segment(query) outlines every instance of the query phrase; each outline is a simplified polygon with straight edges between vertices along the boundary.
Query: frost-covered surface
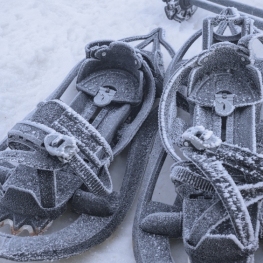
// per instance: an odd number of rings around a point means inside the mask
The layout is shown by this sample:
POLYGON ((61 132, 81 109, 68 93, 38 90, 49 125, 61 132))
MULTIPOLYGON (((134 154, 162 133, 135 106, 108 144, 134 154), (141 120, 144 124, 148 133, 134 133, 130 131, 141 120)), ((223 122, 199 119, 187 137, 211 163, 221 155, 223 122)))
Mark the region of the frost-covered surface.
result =
MULTIPOLYGON (((84 57, 84 48, 87 43, 99 39, 119 39, 133 35, 146 34, 156 27, 163 27, 166 32, 166 39, 177 51, 187 38, 202 26, 202 17, 209 15, 206 11, 200 10, 187 22, 180 24, 167 19, 163 10, 165 5, 161 0, 150 1, 146 0, 116 0, 86 1, 82 0, 72 1, 68 0, 46 1, 21 1, 15 0, 5 1, 1 0, 0 49, 2 53, 0 61, 0 119, 1 123, 0 130, 0 138, 4 137, 9 129, 17 122, 23 119, 36 105, 39 101, 43 100, 59 85, 63 78, 75 64, 84 57)), ((114 234, 102 244, 83 254, 61 262, 79 262, 104 263, 119 262, 134 263, 131 232, 134 213, 134 205, 126 219, 114 234)), ((184 252, 182 246, 176 245, 176 253, 180 263, 188 262, 186 258, 182 259, 184 252)), ((251 0, 249 4, 259 7, 263 7, 263 2, 259 0, 251 0)), ((198 48, 190 49, 189 58, 201 50, 200 44, 198 48)), ((118 173, 123 168, 121 162, 113 167, 114 172, 118 173)), ((1 263, 6 263, 11 261, 0 259, 1 263)), ((258 258, 263 256, 262 247, 258 258)), ((166 66, 170 59, 166 55, 166 66)))
POLYGON ((191 142, 198 150, 202 150, 206 148, 214 148, 220 145, 222 141, 221 140, 221 139, 213 134, 213 131, 205 129, 203 126, 196 126, 188 129, 183 133, 182 138, 191 142), (200 137, 197 137, 197 134, 200 134, 200 137))

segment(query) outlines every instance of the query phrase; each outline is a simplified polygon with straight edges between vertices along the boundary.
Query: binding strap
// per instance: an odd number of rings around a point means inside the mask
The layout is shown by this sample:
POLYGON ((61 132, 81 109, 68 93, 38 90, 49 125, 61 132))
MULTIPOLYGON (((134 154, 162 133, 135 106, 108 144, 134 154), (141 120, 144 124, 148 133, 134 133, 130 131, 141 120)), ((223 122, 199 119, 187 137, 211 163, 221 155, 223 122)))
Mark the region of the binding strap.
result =
POLYGON ((243 197, 242 196, 231 176, 229 175, 227 171, 223 166, 221 162, 212 157, 210 158, 204 154, 194 151, 190 147, 188 148, 185 147, 183 150, 185 156, 189 159, 205 174, 206 178, 210 181, 224 205, 230 217, 238 239, 244 247, 248 247, 255 242, 255 238, 252 223, 250 219, 248 210, 244 203, 243 197))
MULTIPOLYGON (((221 200, 218 200, 203 213, 201 217, 197 219, 189 235, 188 242, 193 245, 196 246, 203 236, 207 234, 217 226, 221 222, 223 222, 230 218, 221 200)), ((238 188, 242 195, 246 206, 249 206, 263 199, 263 183, 258 183, 256 184, 252 184, 240 186, 238 188)))
POLYGON ((41 107, 48 106, 52 108, 63 110, 61 115, 57 120, 50 124, 50 128, 46 125, 30 121, 26 121, 19 123, 14 127, 9 134, 9 140, 10 148, 15 148, 15 150, 0 152, 0 160, 13 161, 38 169, 51 170, 61 169, 64 165, 69 165, 85 184, 89 191, 97 195, 106 195, 112 193, 112 184, 109 172, 108 167, 113 158, 113 154, 110 146, 108 143, 95 128, 77 113, 64 103, 57 100, 45 102, 41 107))
POLYGON ((195 172, 191 171, 191 163, 187 162, 179 162, 174 164, 171 169, 171 175, 170 175, 172 182, 177 181, 191 185, 195 188, 208 192, 210 192, 214 193, 215 191, 213 187, 209 181, 204 178, 199 174, 195 172), (187 165, 190 165, 186 167, 183 166, 187 164, 187 165))

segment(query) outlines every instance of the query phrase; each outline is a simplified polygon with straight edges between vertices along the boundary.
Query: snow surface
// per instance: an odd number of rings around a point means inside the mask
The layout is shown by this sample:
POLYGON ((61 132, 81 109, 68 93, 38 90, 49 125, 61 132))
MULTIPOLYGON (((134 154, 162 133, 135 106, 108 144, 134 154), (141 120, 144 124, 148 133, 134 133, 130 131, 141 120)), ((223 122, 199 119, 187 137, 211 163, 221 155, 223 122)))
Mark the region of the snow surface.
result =
MULTIPOLYGON (((190 35, 201 28, 203 18, 211 14, 204 10, 200 10, 187 22, 181 24, 167 19, 163 9, 165 5, 161 0, 150 1, 146 0, 101 0, 97 1, 85 0, 58 0, 54 1, 50 0, 43 1, 31 0, 24 1, 14 0, 5 1, 1 0, 0 41, 1 58, 0 63, 0 123, 0 138, 4 138, 10 128, 17 122, 23 119, 38 103, 46 98, 60 83, 73 66, 85 56, 84 48, 87 43, 99 39, 111 39, 115 40, 135 35, 146 34, 158 26, 166 30, 166 39, 177 51, 190 35)), ((74 262, 106 263, 120 262, 131 263, 135 262, 132 249, 132 228, 135 205, 134 204, 125 220, 111 237, 103 243, 80 255, 59 261, 67 263, 74 262)), ((187 263, 182 244, 176 241, 172 244, 173 252, 176 257, 175 262, 187 263)), ((199 47, 193 48, 188 52, 187 57, 191 57, 202 49, 199 40, 199 47)), ((263 8, 263 0, 251 0, 248 4, 263 8)), ((116 173, 124 169, 121 160, 118 165, 113 166, 112 171, 116 173)), ((263 252, 262 245, 256 255, 256 262, 262 261, 263 252)), ((165 65, 169 63, 169 57, 165 55, 165 65)), ((0 263, 6 263, 11 261, 0 259, 0 263)), ((159 196, 165 195, 160 190, 159 196)), ((166 177, 169 181, 169 176, 167 172, 166 177)), ((162 181, 158 187, 162 188, 162 181)), ((246 0, 238 1, 247 3, 246 0)))

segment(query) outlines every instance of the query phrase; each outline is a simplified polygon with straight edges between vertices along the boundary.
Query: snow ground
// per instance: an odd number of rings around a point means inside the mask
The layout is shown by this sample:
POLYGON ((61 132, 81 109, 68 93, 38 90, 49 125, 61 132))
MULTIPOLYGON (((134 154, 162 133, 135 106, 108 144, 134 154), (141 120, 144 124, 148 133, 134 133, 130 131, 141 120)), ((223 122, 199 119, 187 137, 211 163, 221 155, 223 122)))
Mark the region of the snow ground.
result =
MULTIPOLYGON (((99 39, 111 39, 115 40, 130 36, 147 34, 156 27, 163 27, 166 32, 166 39, 176 51, 192 33, 201 28, 203 18, 209 15, 208 11, 200 10, 187 22, 180 24, 167 19, 163 10, 165 4, 160 0, 149 1, 145 0, 128 0, 124 1, 118 0, 101 0, 97 1, 71 0, 44 1, 30 0, 25 1, 13 0, 6 1, 0 0, 1 11, 0 30, 0 49, 2 53, 0 61, 0 123, 0 138, 4 137, 9 129, 18 121, 24 118, 36 105, 40 101, 45 99, 60 83, 72 67, 85 56, 84 48, 87 43, 99 39)), ((72 262, 109 263, 117 262, 134 263, 131 234, 135 205, 134 204, 125 220, 111 237, 100 245, 78 256, 60 261, 68 263, 72 262)), ((173 247, 177 257, 176 263, 187 263, 182 244, 176 242, 173 247)), ((249 4, 263 8, 263 0, 251 0, 249 4)), ((200 47, 189 50, 188 58, 199 51, 200 47)), ((261 245, 261 249, 257 254, 257 263, 263 256, 263 250, 261 245)), ((169 164, 165 175, 169 178, 169 164)), ((11 261, 0 259, 0 263, 6 263, 11 261)), ((169 64, 169 59, 166 55, 165 65, 169 64)), ((115 167, 115 172, 119 169, 115 167)), ((244 0, 239 2, 248 2, 244 0)))

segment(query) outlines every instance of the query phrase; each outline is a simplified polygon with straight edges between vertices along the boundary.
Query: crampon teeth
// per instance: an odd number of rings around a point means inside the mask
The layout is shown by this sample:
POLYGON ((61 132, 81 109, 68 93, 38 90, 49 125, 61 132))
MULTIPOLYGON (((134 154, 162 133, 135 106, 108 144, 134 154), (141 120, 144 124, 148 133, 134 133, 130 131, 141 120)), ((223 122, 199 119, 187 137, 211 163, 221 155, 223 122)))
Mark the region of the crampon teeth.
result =
POLYGON ((11 227, 12 226, 13 228, 13 221, 10 219, 6 219, 0 222, 0 227, 3 227, 5 225, 9 225, 11 227))
POLYGON ((52 225, 53 221, 49 222, 44 229, 42 229, 38 227, 34 229, 31 225, 24 225, 18 229, 15 229, 14 226, 13 220, 9 219, 6 219, 0 222, 0 227, 3 227, 4 225, 8 225, 10 226, 10 230, 12 235, 17 235, 21 234, 25 229, 31 237, 32 236, 38 235, 44 232, 52 225))
POLYGON ((0 223, 4 225, 9 225, 10 227, 11 233, 14 235, 19 235, 22 231, 27 230, 31 236, 33 232, 34 232, 32 227, 28 225, 24 225, 18 229, 19 230, 14 229, 14 225, 13 220, 9 219, 6 219, 0 223))
POLYGON ((23 225, 22 227, 17 230, 13 230, 15 229, 12 227, 11 228, 11 233, 14 235, 18 235, 24 231, 24 230, 28 231, 29 235, 34 235, 34 232, 32 226, 28 225, 23 225))

